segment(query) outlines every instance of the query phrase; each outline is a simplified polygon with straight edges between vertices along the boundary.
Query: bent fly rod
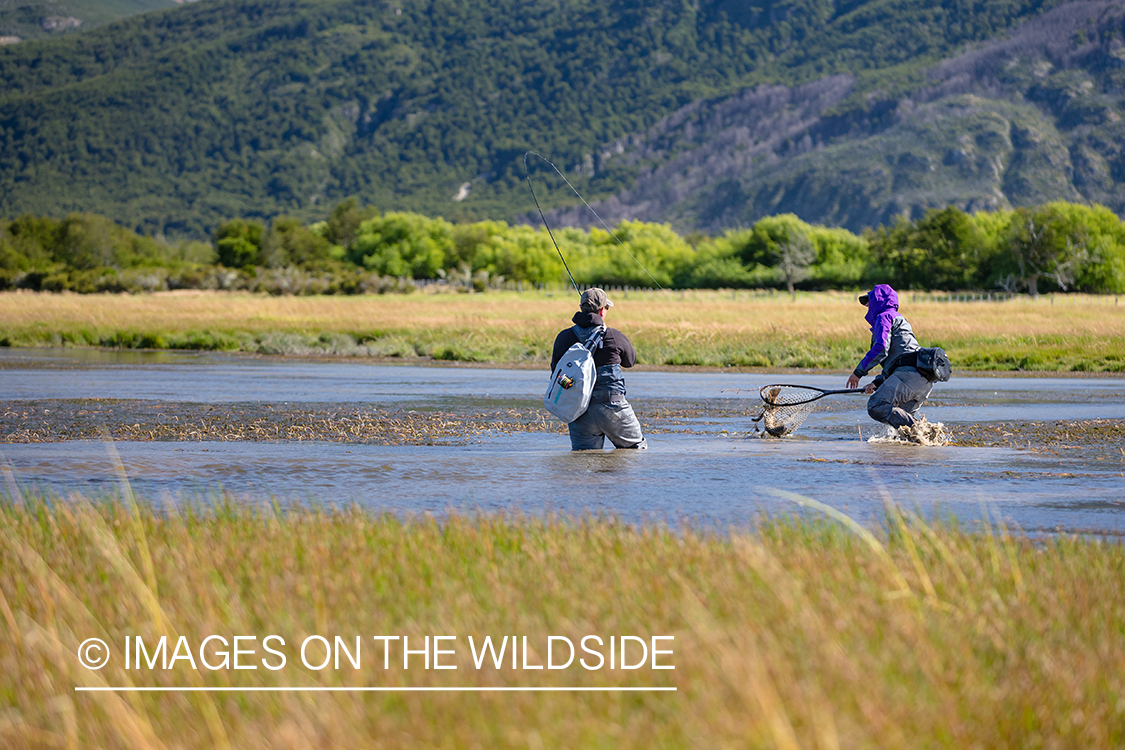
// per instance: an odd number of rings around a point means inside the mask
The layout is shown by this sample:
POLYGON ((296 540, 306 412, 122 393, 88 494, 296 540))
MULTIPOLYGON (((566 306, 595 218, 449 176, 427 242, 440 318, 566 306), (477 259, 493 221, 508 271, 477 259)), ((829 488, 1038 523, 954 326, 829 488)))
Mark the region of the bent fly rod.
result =
POLYGON ((648 276, 659 289, 664 289, 643 264, 628 249, 601 217, 555 165, 545 157, 537 152, 530 150, 524 153, 523 162, 526 179, 535 204, 545 227, 576 292, 581 293, 557 243, 537 198, 533 187, 528 166, 528 156, 535 156, 547 163, 582 202, 594 215, 605 229, 648 276))

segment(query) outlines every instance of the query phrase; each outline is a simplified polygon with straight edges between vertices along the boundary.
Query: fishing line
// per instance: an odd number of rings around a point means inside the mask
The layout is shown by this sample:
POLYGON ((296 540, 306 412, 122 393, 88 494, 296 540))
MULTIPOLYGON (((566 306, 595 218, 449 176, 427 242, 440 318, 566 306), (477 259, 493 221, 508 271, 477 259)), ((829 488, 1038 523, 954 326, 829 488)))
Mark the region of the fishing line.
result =
MULTIPOLYGON (((534 200, 542 220, 566 270, 574 288, 577 293, 581 293, 554 237, 551 229, 544 215, 536 196, 531 182, 527 164, 527 155, 535 152, 527 151, 524 155, 524 163, 525 175, 534 200)), ((534 154, 547 161, 544 157, 536 153, 534 154)), ((548 161, 547 163, 554 167, 552 163, 548 161)))
POLYGON ((545 161, 594 215, 605 229, 648 276, 659 289, 663 290, 664 288, 617 236, 601 217, 553 163, 537 152, 529 150, 524 155, 523 161, 526 179, 542 220, 571 280, 576 292, 579 290, 569 269, 536 197, 532 184, 528 167, 528 156, 533 155, 545 161))

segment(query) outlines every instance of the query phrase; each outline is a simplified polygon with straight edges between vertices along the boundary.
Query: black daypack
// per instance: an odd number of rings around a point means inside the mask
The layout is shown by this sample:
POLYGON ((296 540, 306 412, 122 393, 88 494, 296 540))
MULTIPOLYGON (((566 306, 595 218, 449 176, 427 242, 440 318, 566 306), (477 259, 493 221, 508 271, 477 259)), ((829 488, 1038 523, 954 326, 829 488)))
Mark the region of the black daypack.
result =
POLYGON ((950 378, 952 370, 950 361, 945 351, 939 347, 924 348, 901 355, 892 362, 889 368, 885 368, 882 374, 884 380, 897 368, 903 366, 909 366, 913 367, 930 382, 947 382, 950 378))
POLYGON ((946 382, 950 379, 952 370, 950 361, 945 351, 938 347, 920 349, 917 353, 917 362, 916 369, 931 382, 937 381, 946 382))

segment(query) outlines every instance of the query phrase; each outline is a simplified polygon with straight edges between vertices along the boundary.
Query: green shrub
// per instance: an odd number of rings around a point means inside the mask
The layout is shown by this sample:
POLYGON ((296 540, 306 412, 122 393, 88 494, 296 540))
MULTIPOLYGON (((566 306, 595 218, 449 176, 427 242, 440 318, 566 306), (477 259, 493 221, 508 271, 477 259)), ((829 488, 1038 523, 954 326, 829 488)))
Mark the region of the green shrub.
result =
POLYGON ((354 241, 347 249, 347 260, 370 271, 385 275, 430 279, 436 277, 439 271, 446 267, 446 254, 452 250, 452 225, 440 218, 432 219, 416 214, 392 212, 363 222, 354 241))
POLYGON ((240 219, 234 219, 223 224, 216 230, 214 242, 219 263, 229 268, 241 268, 253 265, 258 259, 262 241, 263 227, 257 222, 240 219))

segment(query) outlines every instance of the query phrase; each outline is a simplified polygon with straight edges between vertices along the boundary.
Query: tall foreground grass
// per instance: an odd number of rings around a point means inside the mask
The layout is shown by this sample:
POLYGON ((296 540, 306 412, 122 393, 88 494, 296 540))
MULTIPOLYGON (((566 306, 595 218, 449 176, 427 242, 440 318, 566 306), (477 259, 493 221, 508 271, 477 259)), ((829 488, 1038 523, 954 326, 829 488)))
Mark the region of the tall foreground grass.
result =
MULTIPOLYGON (((493 292, 477 295, 428 294, 350 297, 271 297, 219 292, 188 292, 139 296, 0 293, 0 343, 12 346, 67 345, 165 349, 235 350, 279 354, 357 355, 518 364, 541 364, 549 360, 553 339, 577 309, 576 294, 493 292)), ((607 322, 625 331, 637 348, 642 365, 666 365, 853 368, 870 345, 870 334, 854 295, 843 293, 803 294, 798 299, 753 297, 749 292, 623 293, 607 322)), ((911 300, 904 293, 902 308, 923 344, 942 346, 950 353, 955 369, 1125 371, 1125 305, 1114 305, 1114 297, 1059 296, 1057 305, 1048 298, 953 303, 911 300)))
POLYGON ((407 520, 364 512, 172 508, 159 513, 120 501, 99 502, 73 497, 50 504, 7 502, 0 509, 0 741, 3 747, 203 748, 406 747, 693 747, 874 748, 1121 747, 1125 741, 1125 552, 1121 545, 1059 537, 1037 544, 999 530, 975 533, 928 524, 890 508, 885 531, 874 532, 828 522, 772 521, 755 530, 720 536, 625 526, 606 519, 418 518, 407 520), (161 634, 198 644, 206 635, 281 635, 292 646, 311 634, 365 637, 365 668, 313 671, 290 663, 284 670, 192 670, 182 660, 172 671, 124 670, 120 651, 126 635, 154 641, 161 634), (673 635, 672 670, 475 670, 463 642, 488 635, 529 635, 533 664, 543 664, 546 636, 673 635), (298 692, 88 693, 75 686, 125 686, 665 686, 676 692, 453 692, 332 693, 298 692), (459 635, 456 670, 401 669, 396 657, 386 672, 370 635, 441 635, 459 635), (115 654, 99 672, 78 666, 77 646, 90 636, 106 640, 115 654))

